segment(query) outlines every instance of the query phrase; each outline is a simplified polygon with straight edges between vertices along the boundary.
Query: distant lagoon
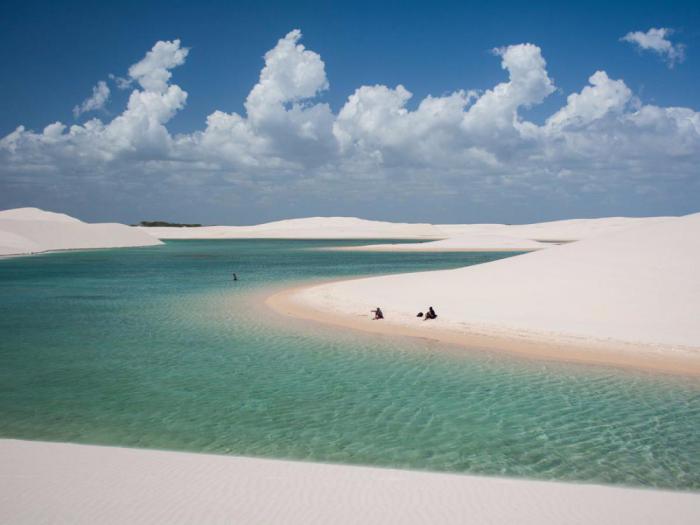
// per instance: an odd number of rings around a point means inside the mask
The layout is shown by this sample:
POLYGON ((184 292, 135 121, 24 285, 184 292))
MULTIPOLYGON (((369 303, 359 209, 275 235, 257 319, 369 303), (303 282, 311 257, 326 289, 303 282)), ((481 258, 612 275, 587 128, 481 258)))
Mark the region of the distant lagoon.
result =
POLYGON ((0 260, 0 436, 5 437, 373 465, 491 475, 700 490, 700 387, 697 380, 607 368, 519 359, 481 350, 463 351, 421 339, 389 338, 281 318, 261 305, 261 299, 275 290, 315 280, 458 267, 510 256, 503 253, 394 253, 321 251, 311 247, 365 245, 367 241, 197 240, 168 242, 163 247, 73 252, 0 260))

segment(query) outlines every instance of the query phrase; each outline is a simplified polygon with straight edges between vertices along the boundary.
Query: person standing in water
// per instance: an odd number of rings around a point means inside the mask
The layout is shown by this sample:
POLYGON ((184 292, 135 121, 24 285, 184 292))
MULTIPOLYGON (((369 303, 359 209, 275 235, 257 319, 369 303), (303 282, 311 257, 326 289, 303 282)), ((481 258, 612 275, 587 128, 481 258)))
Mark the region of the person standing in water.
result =
POLYGON ((237 281, 238 279, 237 280, 237 275, 236 273, 232 273, 233 279, 233 281, 237 281))

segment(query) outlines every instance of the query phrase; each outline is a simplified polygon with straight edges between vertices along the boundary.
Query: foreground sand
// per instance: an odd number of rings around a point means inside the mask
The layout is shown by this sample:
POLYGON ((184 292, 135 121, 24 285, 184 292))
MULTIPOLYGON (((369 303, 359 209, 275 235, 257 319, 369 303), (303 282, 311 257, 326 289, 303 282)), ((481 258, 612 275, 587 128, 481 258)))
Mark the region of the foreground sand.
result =
POLYGON ((82 524, 197 523, 274 524, 344 523, 457 524, 585 524, 598 523, 633 524, 694 524, 700 522, 700 494, 456 475, 224 456, 9 440, 0 440, 0 522, 16 524, 60 523, 82 524))
POLYGON ((646 224, 535 252, 485 264, 458 269, 367 278, 313 286, 271 297, 268 303, 282 313, 368 330, 433 338, 466 346, 502 349, 543 358, 606 364, 696 375, 700 375, 700 227, 700 213, 646 224), (440 318, 434 322, 423 322, 415 317, 418 311, 425 311, 430 304, 436 307, 440 318), (369 321, 369 311, 381 305, 387 319, 380 322, 369 321))
POLYGON ((162 242, 146 234, 128 226, 120 224, 89 224, 64 214, 49 212, 35 208, 19 208, 15 209, 0 211, 0 256, 23 255, 63 250, 151 246, 162 244, 162 242))

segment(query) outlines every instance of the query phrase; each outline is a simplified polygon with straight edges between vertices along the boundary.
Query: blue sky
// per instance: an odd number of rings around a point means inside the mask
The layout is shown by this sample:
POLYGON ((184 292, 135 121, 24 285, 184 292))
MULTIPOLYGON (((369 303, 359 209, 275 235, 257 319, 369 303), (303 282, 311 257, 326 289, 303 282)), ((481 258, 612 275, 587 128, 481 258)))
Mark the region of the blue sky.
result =
POLYGON ((20 124, 25 130, 18 142, 0 147, 0 207, 35 205, 68 212, 88 220, 133 221, 150 218, 207 222, 250 223, 292 216, 339 214, 391 220, 528 222, 574 216, 677 214, 698 211, 700 175, 692 166, 699 156, 700 140, 684 123, 694 122, 698 114, 669 115, 663 122, 634 116, 643 106, 700 110, 700 7, 692 2, 583 3, 501 2, 487 7, 480 2, 251 2, 6 2, 0 7, 0 101, 0 137, 8 137, 20 124), (451 136, 452 116, 425 125, 424 137, 405 128, 423 129, 419 114, 408 124, 392 117, 373 130, 361 123, 385 114, 381 111, 338 126, 318 113, 271 122, 266 115, 246 119, 246 142, 238 135, 216 136, 217 151, 191 144, 206 127, 207 116, 217 111, 246 118, 245 100, 258 82, 266 53, 297 27, 304 35, 294 42, 319 56, 325 70, 310 94, 295 92, 278 102, 282 108, 328 104, 334 123, 353 93, 362 86, 403 86, 413 95, 401 108, 413 113, 426 96, 446 97, 459 90, 476 92, 462 110, 466 112, 481 95, 510 78, 492 49, 529 43, 538 47, 549 80, 515 106, 516 120, 544 128, 548 119, 567 104, 567 96, 583 91, 594 71, 604 71, 610 81, 622 80, 629 92, 603 115, 585 116, 585 131, 578 116, 553 135, 516 126, 517 132, 502 127, 486 132, 497 116, 489 114, 476 124, 461 123, 462 140, 436 143, 437 160, 428 152, 419 158, 409 154, 442 135, 451 136), (130 133, 128 148, 106 143, 115 133, 85 143, 67 137, 39 138, 46 125, 59 121, 69 127, 98 117, 105 125, 123 113, 137 82, 123 91, 107 75, 123 76, 158 42, 176 41, 190 50, 183 62, 171 68, 169 82, 188 94, 171 113, 154 124, 167 130, 166 145, 130 133), (632 31, 645 32, 651 28, 670 28, 669 42, 684 45, 685 60, 670 67, 667 56, 619 39, 632 31), (102 79, 111 89, 105 107, 74 117, 73 111, 102 79), (615 160, 609 150, 590 144, 593 136, 623 143, 615 160), (177 135, 193 136, 190 142, 174 145, 177 135), (671 125, 678 150, 668 144, 671 125), (313 139, 298 137, 312 126, 313 139), (80 162, 74 160, 79 149, 87 151, 80 162), (555 151, 565 141, 570 152, 555 151), (634 151, 635 134, 642 138, 634 151))

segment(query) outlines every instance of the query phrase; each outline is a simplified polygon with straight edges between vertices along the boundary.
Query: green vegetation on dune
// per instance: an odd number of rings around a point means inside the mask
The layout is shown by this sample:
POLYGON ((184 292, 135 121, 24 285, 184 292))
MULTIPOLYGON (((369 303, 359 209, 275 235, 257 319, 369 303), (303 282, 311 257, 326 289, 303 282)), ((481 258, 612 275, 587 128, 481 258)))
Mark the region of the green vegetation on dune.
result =
POLYGON ((197 224, 173 223, 165 221, 142 221, 137 225, 145 227, 201 227, 203 224, 197 224))

